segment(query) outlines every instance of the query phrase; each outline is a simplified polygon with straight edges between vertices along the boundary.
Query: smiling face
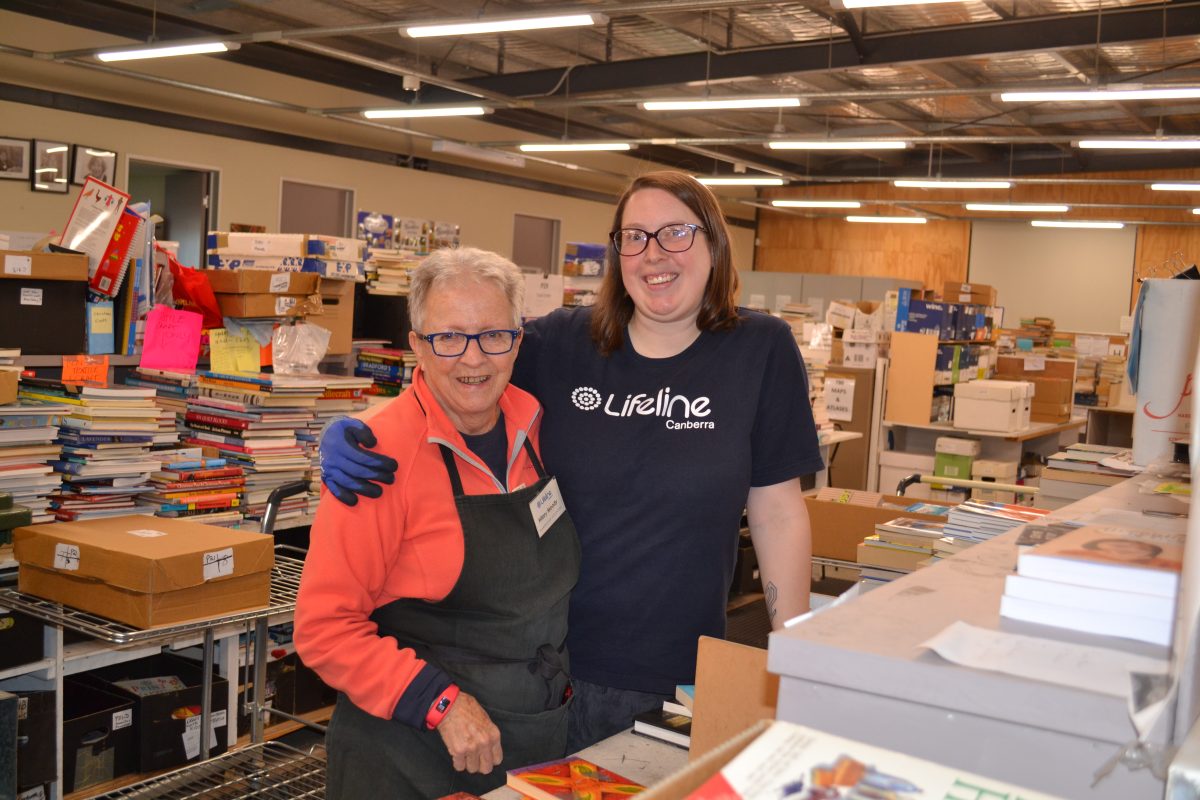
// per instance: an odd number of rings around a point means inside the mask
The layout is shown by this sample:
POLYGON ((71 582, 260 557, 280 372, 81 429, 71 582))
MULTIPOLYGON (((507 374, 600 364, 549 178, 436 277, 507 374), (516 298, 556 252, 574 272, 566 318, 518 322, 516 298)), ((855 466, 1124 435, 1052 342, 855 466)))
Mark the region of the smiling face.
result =
MULTIPOLYGON (((520 336, 510 352, 502 355, 485 355, 476 341, 469 342, 465 353, 457 357, 442 357, 435 355, 429 342, 421 339, 413 331, 408 339, 431 391, 459 432, 474 435, 485 433, 493 428, 499 416, 498 400, 509 382, 520 341, 520 336)), ((423 334, 449 332, 473 334, 483 331, 514 328, 512 307, 501 288, 491 281, 453 280, 431 290, 425 300, 422 316, 423 334)))
MULTIPOLYGON (((692 246, 684 252, 673 253, 665 250, 653 239, 649 241, 646 250, 637 256, 620 256, 622 281, 635 307, 634 318, 643 323, 695 323, 712 269, 711 259, 705 233, 697 230, 692 246)), ((691 223, 703 226, 702 220, 674 195, 661 189, 649 188, 636 191, 627 200, 620 223, 620 228, 638 228, 653 233, 666 225, 691 223)))

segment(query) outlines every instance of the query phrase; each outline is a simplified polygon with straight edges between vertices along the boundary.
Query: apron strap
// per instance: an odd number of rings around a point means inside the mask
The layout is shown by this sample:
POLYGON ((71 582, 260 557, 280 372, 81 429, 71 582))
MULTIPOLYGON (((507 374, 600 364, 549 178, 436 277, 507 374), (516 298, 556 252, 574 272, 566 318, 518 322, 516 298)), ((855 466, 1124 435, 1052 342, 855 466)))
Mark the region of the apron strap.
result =
POLYGON ((463 487, 453 452, 445 444, 439 444, 439 448, 449 476, 452 486, 453 493, 455 497, 464 495, 463 487))
POLYGON ((533 446, 530 438, 526 437, 524 441, 524 447, 534 467, 539 479, 547 477, 545 470, 533 446))
POLYGON ((546 686, 545 708, 549 710, 555 708, 563 702, 563 698, 556 698, 551 695, 551 683, 558 674, 565 674, 569 678, 562 656, 566 646, 565 642, 557 648, 548 643, 540 645, 533 658, 500 658, 484 655, 471 650, 450 646, 408 643, 422 659, 434 662, 443 668, 447 665, 460 664, 482 664, 486 665, 525 664, 530 674, 542 678, 546 686))

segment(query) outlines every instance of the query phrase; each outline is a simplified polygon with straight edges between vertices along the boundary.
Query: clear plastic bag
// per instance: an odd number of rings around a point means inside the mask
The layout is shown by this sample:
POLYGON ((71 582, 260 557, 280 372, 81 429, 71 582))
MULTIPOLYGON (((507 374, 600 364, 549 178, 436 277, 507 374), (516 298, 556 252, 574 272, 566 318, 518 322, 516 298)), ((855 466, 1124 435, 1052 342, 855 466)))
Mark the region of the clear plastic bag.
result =
POLYGON ((331 335, 330 331, 318 325, 301 323, 284 325, 275 330, 272 342, 272 357, 275 373, 288 375, 313 374, 318 372, 318 366, 327 351, 331 335))

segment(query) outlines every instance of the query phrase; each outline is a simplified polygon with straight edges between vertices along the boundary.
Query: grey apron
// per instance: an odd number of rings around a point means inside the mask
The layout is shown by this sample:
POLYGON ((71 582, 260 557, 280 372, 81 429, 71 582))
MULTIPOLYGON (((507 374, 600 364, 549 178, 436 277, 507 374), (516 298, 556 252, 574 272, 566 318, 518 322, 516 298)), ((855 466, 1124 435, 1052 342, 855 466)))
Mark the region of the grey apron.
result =
POLYGON ((327 735, 327 798, 434 798, 460 791, 481 795, 504 783, 506 769, 565 756, 569 677, 569 664, 565 643, 569 594, 579 574, 580 550, 575 528, 566 512, 539 538, 529 505, 550 481, 528 439, 525 447, 540 479, 536 485, 506 494, 465 496, 452 451, 441 446, 464 536, 464 560, 460 577, 451 592, 437 604, 404 598, 379 608, 371 616, 382 636, 394 636, 402 647, 412 647, 423 658, 442 667, 461 688, 479 701, 500 731, 504 760, 488 776, 456 771, 438 731, 415 728, 365 713, 340 693, 327 735))

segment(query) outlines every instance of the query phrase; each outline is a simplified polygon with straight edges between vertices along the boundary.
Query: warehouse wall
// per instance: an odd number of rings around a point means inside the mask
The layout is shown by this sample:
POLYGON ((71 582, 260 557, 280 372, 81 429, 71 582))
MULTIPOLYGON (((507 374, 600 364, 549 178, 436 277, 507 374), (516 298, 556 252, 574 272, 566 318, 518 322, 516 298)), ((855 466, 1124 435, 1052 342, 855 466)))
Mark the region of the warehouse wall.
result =
MULTIPOLYGON (((265 225, 268 231, 279 230, 281 183, 284 179, 355 189, 355 207, 408 217, 426 218, 459 223, 464 243, 511 256, 514 213, 561 220, 561 242, 603 242, 611 223, 611 204, 481 181, 216 136, 0 101, 0 118, 5 120, 3 135, 18 138, 39 138, 110 148, 118 153, 118 185, 125 188, 129 157, 221 172, 217 224, 226 230, 230 222, 265 225)), ((0 230, 37 231, 61 230, 70 213, 76 188, 64 195, 31 191, 28 182, 0 180, 0 230)), ((751 267, 755 234, 746 228, 733 228, 735 264, 742 269, 751 267)))

